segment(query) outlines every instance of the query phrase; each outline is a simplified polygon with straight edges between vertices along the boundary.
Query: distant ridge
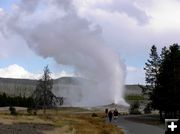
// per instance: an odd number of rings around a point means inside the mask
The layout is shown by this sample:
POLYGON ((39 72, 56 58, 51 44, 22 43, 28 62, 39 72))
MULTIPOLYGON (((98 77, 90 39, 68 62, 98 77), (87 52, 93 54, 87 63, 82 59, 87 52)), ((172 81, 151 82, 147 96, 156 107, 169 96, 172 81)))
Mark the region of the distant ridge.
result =
MULTIPOLYGON (((1 78, 0 76, 0 93, 4 92, 11 95, 16 95, 23 94, 30 95, 32 93, 36 86, 38 80, 28 79, 24 79, 6 78, 1 78)), ((79 77, 60 77, 62 78, 54 79, 54 85, 78 85, 80 81, 85 81, 87 80, 79 77)), ((141 94, 141 87, 137 84, 138 85, 135 84, 131 85, 125 85, 126 90, 126 94, 141 94)))
MULTIPOLYGON (((36 84, 38 80, 34 79, 26 79, 12 78, 4 78, 0 77, 0 83, 4 83, 2 82, 7 83, 20 83, 25 84, 23 83, 28 84, 36 84)), ((72 85, 72 83, 77 84, 78 81, 83 80, 83 78, 77 77, 60 77, 62 78, 54 79, 54 83, 60 83, 67 84, 71 83, 72 85)))

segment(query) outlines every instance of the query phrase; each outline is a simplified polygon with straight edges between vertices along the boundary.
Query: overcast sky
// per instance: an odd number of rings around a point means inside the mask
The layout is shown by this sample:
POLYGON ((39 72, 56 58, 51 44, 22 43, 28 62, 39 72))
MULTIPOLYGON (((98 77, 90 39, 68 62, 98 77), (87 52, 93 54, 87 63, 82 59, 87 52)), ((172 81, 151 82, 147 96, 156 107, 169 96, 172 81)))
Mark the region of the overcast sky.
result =
MULTIPOLYGON (((77 12, 78 16, 87 20, 96 28, 97 32, 101 33, 101 36, 108 47, 114 49, 118 54, 126 67, 126 83, 131 84, 144 83, 144 73, 143 68, 148 56, 150 49, 153 44, 157 45, 159 51, 163 46, 167 46, 176 43, 180 43, 180 1, 178 0, 114 0, 65 0, 71 3, 77 12)), ((66 66, 57 64, 53 58, 44 57, 39 55, 30 48, 26 41, 20 38, 18 34, 14 33, 9 35, 8 32, 3 32, 6 27, 8 22, 3 20, 8 18, 15 11, 25 7, 20 4, 31 4, 31 2, 24 2, 28 0, 22 0, 24 3, 19 0, 0 0, 0 77, 23 78, 38 78, 44 66, 49 64, 50 68, 53 73, 53 77, 56 78, 60 76, 73 76, 73 68, 66 66)), ((51 14, 52 17, 55 10, 50 7, 43 7, 40 2, 39 11, 44 10, 44 8, 49 8, 44 12, 34 12, 37 13, 43 13, 42 16, 46 16, 46 14, 51 14)), ((67 3, 60 0, 59 5, 67 3)), ((62 6, 70 9, 70 7, 64 5, 62 6)), ((35 2, 37 0, 31 0, 35 2)), ((47 0, 50 1, 54 0, 47 0)))

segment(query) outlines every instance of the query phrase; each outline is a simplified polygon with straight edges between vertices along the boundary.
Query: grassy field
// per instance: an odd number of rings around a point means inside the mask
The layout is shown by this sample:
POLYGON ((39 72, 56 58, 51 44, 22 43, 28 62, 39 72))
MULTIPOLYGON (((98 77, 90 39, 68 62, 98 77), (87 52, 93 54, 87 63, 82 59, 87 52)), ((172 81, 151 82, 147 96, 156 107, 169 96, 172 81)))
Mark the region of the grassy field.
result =
POLYGON ((60 108, 62 109, 54 110, 48 110, 46 115, 44 116, 42 113, 42 111, 38 111, 38 113, 36 116, 32 115, 28 115, 26 111, 18 111, 19 115, 15 116, 10 115, 8 111, 0 111, 0 134, 24 133, 29 134, 123 134, 122 130, 119 128, 111 124, 106 122, 105 119, 104 113, 96 111, 95 117, 92 117, 93 111, 80 108, 60 108))

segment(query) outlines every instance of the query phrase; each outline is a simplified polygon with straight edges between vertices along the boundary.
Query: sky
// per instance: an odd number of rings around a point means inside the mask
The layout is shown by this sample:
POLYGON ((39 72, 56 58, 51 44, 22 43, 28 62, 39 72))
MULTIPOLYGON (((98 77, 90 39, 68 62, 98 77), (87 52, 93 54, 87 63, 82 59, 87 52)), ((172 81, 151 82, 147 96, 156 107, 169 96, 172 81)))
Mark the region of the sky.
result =
MULTIPOLYGON (((67 2, 54 3, 60 5, 58 8, 60 8, 61 4, 66 4, 63 7, 65 11, 72 7, 66 6, 68 2, 72 4, 78 16, 79 17, 87 20, 94 29, 99 30, 98 32, 103 40, 104 44, 111 49, 117 52, 126 69, 123 69, 126 73, 125 83, 130 84, 144 84, 145 75, 143 69, 144 65, 148 58, 151 46, 155 44, 157 46, 159 53, 163 46, 168 46, 180 42, 180 0, 114 0, 67 0, 67 2)), ((15 22, 9 21, 15 14, 28 7, 29 11, 34 9, 29 7, 37 0, 31 0, 34 2, 26 2, 29 0, 0 0, 0 77, 17 78, 25 78, 38 79, 42 72, 44 66, 49 65, 51 71, 54 78, 65 76, 74 76, 74 69, 68 65, 62 64, 58 64, 56 60, 50 56, 42 55, 34 50, 31 45, 27 45, 27 40, 23 40, 19 33, 6 30, 10 27, 13 27, 15 22)), ((51 7, 52 6, 47 7, 40 3, 38 7, 31 17, 23 19, 24 24, 28 24, 30 28, 33 27, 34 23, 39 23, 41 18, 36 17, 40 14, 46 18, 50 13, 51 17, 54 15, 62 15, 64 12, 57 14, 56 9, 51 7), (33 19, 38 20, 30 23, 33 19)), ((50 20, 54 18, 48 18, 50 20)), ((52 1, 54 0, 47 0, 52 1)))

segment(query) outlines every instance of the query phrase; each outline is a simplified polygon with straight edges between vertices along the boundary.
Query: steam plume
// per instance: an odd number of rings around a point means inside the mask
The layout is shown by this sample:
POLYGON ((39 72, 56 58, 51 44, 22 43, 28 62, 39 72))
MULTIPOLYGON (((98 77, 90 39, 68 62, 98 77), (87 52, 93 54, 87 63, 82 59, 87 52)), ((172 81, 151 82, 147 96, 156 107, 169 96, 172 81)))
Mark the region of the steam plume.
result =
MULTIPOLYGON (((123 97, 124 81, 125 74, 124 73, 124 66, 121 62, 118 54, 113 50, 107 47, 103 41, 101 34, 102 29, 98 26, 96 26, 87 20, 78 16, 78 15, 72 1, 70 0, 49 0, 45 1, 41 0, 32 0, 31 2, 28 0, 22 0, 15 8, 13 12, 6 17, 6 22, 7 26, 14 34, 18 34, 27 42, 28 46, 32 49, 39 55, 45 58, 50 57, 54 58, 57 63, 60 64, 67 65, 74 68, 76 71, 77 75, 85 78, 89 80, 89 83, 81 83, 81 92, 79 96, 74 97, 73 95, 63 93, 64 97, 71 99, 71 104, 75 106, 93 106, 106 104, 113 103, 125 104, 123 97)), ((58 93, 62 96, 61 92, 58 93)))

